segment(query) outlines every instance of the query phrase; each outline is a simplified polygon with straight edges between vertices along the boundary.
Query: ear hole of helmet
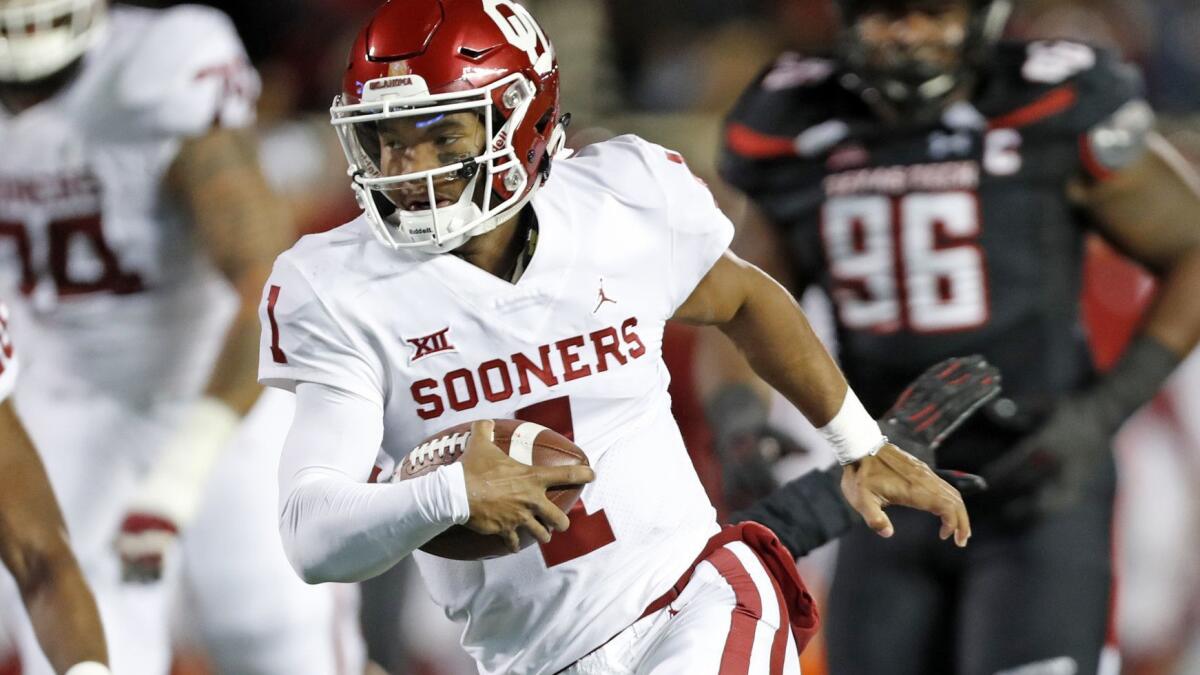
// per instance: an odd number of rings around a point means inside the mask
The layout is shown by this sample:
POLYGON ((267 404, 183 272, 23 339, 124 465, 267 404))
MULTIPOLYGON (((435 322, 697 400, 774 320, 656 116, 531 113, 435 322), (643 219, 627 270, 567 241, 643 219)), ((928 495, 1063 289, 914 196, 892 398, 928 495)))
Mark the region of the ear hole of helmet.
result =
POLYGON ((372 190, 367 192, 369 198, 373 201, 378 212, 386 219, 391 216, 399 209, 392 201, 385 197, 383 193, 372 190))
POLYGON ((540 135, 544 136, 546 135, 550 125, 554 120, 554 110, 550 109, 545 112, 535 125, 535 128, 540 135))

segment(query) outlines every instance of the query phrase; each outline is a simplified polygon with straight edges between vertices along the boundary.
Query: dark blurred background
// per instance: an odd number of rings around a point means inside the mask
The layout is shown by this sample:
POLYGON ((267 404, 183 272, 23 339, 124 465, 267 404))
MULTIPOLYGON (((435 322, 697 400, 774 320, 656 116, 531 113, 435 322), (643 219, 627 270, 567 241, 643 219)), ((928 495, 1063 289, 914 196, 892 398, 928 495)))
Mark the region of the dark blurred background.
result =
MULTIPOLYGON (((709 172, 715 151, 716 123, 751 77, 784 48, 811 52, 829 51, 837 33, 830 0, 527 0, 528 5, 558 47, 566 105, 576 118, 575 132, 588 141, 597 134, 595 127, 638 132, 683 151, 698 172, 709 172)), ((1200 143, 1186 121, 1200 110, 1200 5, 1194 0, 1024 0, 1010 28, 1015 37, 1070 37, 1117 49, 1145 70, 1151 102, 1166 116, 1165 127, 1193 158, 1200 143)), ((265 82, 260 114, 264 129, 312 115, 323 116, 337 88, 349 40, 378 0, 220 0, 208 2, 232 15, 265 82)), ((150 0, 135 3, 160 6, 177 3, 150 0)))
MULTIPOLYGON (((837 33, 829 0, 523 0, 557 46, 566 108, 574 114, 572 143, 577 146, 629 131, 682 151, 736 221, 740 200, 714 178, 719 120, 752 77, 782 50, 829 51, 837 33)), ((1200 437, 1200 367, 1193 360, 1157 403, 1131 423, 1118 442, 1122 469, 1120 630, 1127 672, 1139 675, 1200 674, 1200 437)), ((209 3, 231 14, 264 81, 260 112, 261 151, 265 168, 306 232, 335 226, 356 215, 340 150, 328 123, 328 105, 337 91, 351 38, 378 0, 219 0, 209 3)), ((1145 70, 1149 98, 1162 115, 1162 131, 1195 163, 1200 163, 1200 7, 1197 0, 1024 0, 1009 30, 1014 37, 1070 37, 1115 49, 1145 70)), ((365 586, 364 613, 374 657, 391 672, 440 675, 474 672, 457 648, 455 635, 404 568, 365 586)), ((1098 361, 1110 362, 1136 323, 1152 282, 1140 271, 1095 242, 1085 300, 1098 361)), ((677 411, 702 475, 715 495, 718 478, 707 456, 707 432, 696 412, 688 367, 690 334, 678 330, 669 337, 677 411)), ((811 585, 820 592, 832 552, 826 550, 803 566, 811 585)), ((805 675, 824 673, 819 640, 805 655, 805 675)), ((204 672, 201 665, 181 665, 180 672, 204 672)), ((131 4, 161 6, 179 3, 142 1, 131 4)))

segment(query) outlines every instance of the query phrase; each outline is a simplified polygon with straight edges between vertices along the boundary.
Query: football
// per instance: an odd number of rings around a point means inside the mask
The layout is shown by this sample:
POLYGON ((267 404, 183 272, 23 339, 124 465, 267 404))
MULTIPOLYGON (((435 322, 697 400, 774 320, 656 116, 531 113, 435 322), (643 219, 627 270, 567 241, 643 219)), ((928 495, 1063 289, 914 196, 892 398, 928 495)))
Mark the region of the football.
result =
MULTIPOLYGON (((493 442, 513 459, 529 465, 544 466, 589 465, 584 452, 565 436, 536 423, 511 419, 495 419, 493 442)), ((396 470, 393 480, 399 481, 412 479, 429 473, 440 467, 459 461, 471 435, 469 422, 448 428, 424 440, 405 457, 396 470)), ((481 534, 456 524, 421 546, 420 550, 440 557, 457 560, 481 560, 511 554, 500 536, 481 534)), ((567 514, 574 505, 582 492, 582 485, 555 487, 546 491, 547 497, 567 514)), ((522 529, 520 543, 522 549, 537 542, 532 535, 522 529)))

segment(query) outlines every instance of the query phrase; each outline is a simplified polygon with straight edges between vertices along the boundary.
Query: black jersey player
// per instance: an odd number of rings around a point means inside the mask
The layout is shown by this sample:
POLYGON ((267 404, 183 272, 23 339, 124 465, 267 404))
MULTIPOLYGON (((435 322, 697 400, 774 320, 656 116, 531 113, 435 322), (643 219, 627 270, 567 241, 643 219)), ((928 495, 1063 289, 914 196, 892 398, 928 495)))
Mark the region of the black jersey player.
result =
MULTIPOLYGON (((969 502, 977 536, 965 551, 937 545, 922 519, 907 520, 888 541, 862 528, 844 540, 828 614, 832 672, 872 675, 1097 672, 1110 621, 1111 525, 1115 472, 1108 441, 1124 419, 1148 399, 1200 336, 1200 201, 1192 175, 1153 128, 1154 114, 1142 98, 1139 74, 1110 53, 1072 42, 1005 43, 997 41, 1011 7, 1007 0, 840 0, 844 28, 838 51, 826 58, 785 53, 750 86, 726 121, 721 174, 751 198, 760 213, 778 259, 761 261, 776 273, 784 265, 795 292, 819 283, 834 300, 843 369, 869 410, 880 413, 913 375, 951 354, 982 353, 1004 373, 1007 394, 966 425, 939 453, 940 466, 984 473, 993 490, 969 502), (1084 236, 1095 231, 1160 277, 1160 293, 1141 332, 1115 369, 1102 377, 1094 373, 1080 324, 1079 299, 1084 236), (869 644, 857 639, 864 625, 873 627, 869 644)), ((717 416, 745 421, 759 402, 733 384, 718 395, 717 416)))

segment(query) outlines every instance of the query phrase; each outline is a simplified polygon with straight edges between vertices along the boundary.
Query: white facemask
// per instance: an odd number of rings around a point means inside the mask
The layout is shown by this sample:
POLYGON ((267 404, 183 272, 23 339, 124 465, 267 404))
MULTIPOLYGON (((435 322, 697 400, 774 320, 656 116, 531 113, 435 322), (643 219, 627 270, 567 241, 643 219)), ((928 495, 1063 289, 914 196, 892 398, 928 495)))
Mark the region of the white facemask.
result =
MULTIPOLYGON (((429 94, 422 78, 411 74, 366 82, 361 103, 344 104, 339 96, 330 111, 349 164, 353 189, 378 239, 390 248, 420 250, 437 253, 450 252, 472 237, 492 230, 519 212, 538 188, 538 176, 529 176, 517 156, 512 137, 526 115, 535 89, 522 75, 514 74, 480 89, 449 94, 429 94), (475 112, 483 119, 486 146, 479 156, 429 170, 403 175, 383 175, 377 158, 367 151, 355 130, 355 124, 376 124, 380 121, 466 111, 475 112), (422 182, 432 208, 419 211, 392 210, 384 195, 399 184, 422 182), (438 208, 434 182, 466 169, 476 172, 455 203, 438 208), (499 127, 493 113, 493 92, 501 91, 512 111, 499 127), (500 179, 511 197, 502 198, 492 187, 500 179)), ((555 151, 562 146, 557 142, 550 150, 555 151)))
POLYGON ((63 69, 82 56, 102 36, 106 13, 104 0, 14 0, 0 7, 0 81, 13 82, 29 82, 45 78, 63 69))

